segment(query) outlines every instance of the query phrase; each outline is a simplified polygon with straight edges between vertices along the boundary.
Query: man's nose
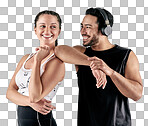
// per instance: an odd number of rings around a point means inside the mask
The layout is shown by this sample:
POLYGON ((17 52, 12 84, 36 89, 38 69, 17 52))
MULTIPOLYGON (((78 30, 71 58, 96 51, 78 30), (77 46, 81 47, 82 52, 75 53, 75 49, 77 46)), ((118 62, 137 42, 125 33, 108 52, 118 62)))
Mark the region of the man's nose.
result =
POLYGON ((86 28, 82 27, 84 28, 81 28, 81 34, 86 34, 86 28))

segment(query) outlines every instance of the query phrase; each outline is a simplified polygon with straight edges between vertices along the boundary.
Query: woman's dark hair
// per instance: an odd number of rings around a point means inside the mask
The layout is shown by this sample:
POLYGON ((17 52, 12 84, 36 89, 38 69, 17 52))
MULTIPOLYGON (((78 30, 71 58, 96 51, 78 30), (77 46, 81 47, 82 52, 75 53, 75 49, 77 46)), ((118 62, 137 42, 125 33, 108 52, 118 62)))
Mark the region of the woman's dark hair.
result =
MULTIPOLYGON (((99 30, 103 27, 106 26, 104 18, 100 12, 100 10, 96 8, 89 8, 88 10, 87 8, 85 15, 90 15, 98 17, 97 18, 97 22, 99 25, 98 29, 99 27, 98 31, 99 30)), ((108 18, 110 26, 112 27, 113 25, 113 15, 108 11, 104 9, 101 10, 105 11, 106 14, 108 18)))
MULTIPOLYGON (((37 21, 38 21, 40 16, 45 14, 52 15, 57 17, 57 21, 59 22, 59 29, 61 29, 62 20, 61 19, 58 13, 57 13, 53 11, 45 10, 46 11, 42 11, 37 14, 34 21, 34 25, 35 29, 37 25, 37 21)), ((55 46, 59 45, 58 44, 57 39, 55 42, 55 46)))

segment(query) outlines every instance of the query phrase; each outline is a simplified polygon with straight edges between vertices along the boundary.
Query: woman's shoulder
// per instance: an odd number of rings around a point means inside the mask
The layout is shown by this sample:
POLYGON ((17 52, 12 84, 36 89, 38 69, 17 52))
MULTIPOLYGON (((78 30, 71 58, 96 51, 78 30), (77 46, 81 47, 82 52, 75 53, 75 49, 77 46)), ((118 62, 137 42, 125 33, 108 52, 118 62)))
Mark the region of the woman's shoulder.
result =
POLYGON ((23 56, 20 61, 22 63, 27 59, 30 54, 27 54, 23 56))
POLYGON ((46 69, 50 70, 51 69, 59 69, 59 68, 64 70, 65 69, 65 65, 64 62, 57 57, 56 56, 50 60, 46 65, 46 69))
POLYGON ((20 60, 18 64, 18 66, 22 66, 23 64, 30 54, 27 54, 23 56, 20 60))
POLYGON ((54 59, 53 57, 49 63, 54 64, 60 65, 64 65, 64 62, 57 57, 55 55, 54 59))
POLYGON ((49 61, 46 65, 45 68, 46 66, 45 70, 47 74, 45 74, 49 76, 51 74, 49 73, 54 73, 59 76, 61 82, 61 80, 63 80, 65 73, 65 65, 63 61, 56 57, 55 57, 49 61))

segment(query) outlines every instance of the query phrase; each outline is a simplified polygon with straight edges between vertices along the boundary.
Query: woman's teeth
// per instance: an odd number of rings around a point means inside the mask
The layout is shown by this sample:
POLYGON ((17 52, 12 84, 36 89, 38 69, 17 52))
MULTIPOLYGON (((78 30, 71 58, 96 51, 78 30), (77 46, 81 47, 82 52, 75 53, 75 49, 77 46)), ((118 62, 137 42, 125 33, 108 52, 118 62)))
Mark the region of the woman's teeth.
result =
POLYGON ((50 39, 52 38, 52 34, 51 36, 43 35, 43 37, 50 39))

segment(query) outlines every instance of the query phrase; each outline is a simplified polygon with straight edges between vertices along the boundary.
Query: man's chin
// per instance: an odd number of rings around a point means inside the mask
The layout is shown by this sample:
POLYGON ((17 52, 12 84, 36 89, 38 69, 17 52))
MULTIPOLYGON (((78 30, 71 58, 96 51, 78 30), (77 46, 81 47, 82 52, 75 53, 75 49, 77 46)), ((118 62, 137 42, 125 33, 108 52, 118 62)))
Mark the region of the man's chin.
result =
POLYGON ((84 42, 83 40, 83 46, 88 47, 86 46, 90 46, 90 42, 84 42))

